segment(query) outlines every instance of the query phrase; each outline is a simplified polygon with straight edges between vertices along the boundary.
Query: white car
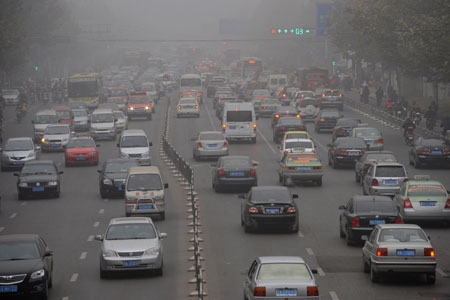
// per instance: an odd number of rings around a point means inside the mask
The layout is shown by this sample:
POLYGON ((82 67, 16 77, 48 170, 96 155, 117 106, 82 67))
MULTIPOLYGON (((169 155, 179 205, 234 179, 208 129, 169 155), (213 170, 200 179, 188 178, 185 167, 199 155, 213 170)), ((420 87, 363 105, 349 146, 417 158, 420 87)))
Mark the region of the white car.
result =
POLYGON ((113 111, 114 118, 115 122, 116 131, 119 133, 123 131, 124 130, 128 129, 128 117, 121 111, 113 111))
POLYGON ((281 150, 281 158, 283 157, 285 153, 301 149, 305 152, 315 152, 315 146, 312 140, 310 139, 303 139, 297 138, 299 139, 286 139, 280 148, 281 150))
POLYGON ((1 94, 5 100, 5 105, 15 105, 18 103, 20 92, 18 89, 3 89, 1 94))
POLYGON ((311 121, 309 122, 314 122, 314 121, 320 110, 318 106, 318 103, 316 99, 310 98, 303 98, 296 101, 296 107, 303 121, 306 122, 311 121))
POLYGON ((41 145, 41 152, 50 151, 64 151, 65 146, 68 144, 71 135, 71 131, 69 125, 63 124, 48 125, 44 131, 41 145))
POLYGON ((181 98, 177 106, 177 116, 178 118, 182 116, 196 116, 197 118, 201 115, 200 114, 199 106, 197 102, 194 98, 181 98))

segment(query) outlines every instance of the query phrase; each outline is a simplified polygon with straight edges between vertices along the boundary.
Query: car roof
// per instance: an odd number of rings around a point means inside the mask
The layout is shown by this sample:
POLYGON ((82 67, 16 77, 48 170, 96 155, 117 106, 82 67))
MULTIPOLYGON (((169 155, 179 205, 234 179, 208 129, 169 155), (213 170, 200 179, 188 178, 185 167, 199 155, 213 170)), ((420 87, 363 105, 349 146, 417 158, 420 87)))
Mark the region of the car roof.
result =
POLYGON ((384 201, 392 203, 392 198, 391 198, 388 196, 369 195, 357 195, 353 196, 353 198, 354 201, 378 201, 376 202, 384 201))
POLYGON ((274 263, 300 263, 305 264, 305 262, 303 258, 302 257, 294 256, 262 256, 257 258, 261 262, 261 264, 274 263))
POLYGON ((46 110, 41 110, 36 113, 36 116, 41 115, 56 115, 56 111, 51 109, 44 109, 46 110))
POLYGON ((252 191, 256 191, 254 190, 261 191, 283 191, 290 190, 286 187, 280 186, 253 186, 252 189, 252 191))
POLYGON ((416 224, 379 224, 375 226, 377 226, 381 228, 382 229, 388 229, 403 228, 410 229, 408 228, 416 229, 420 229, 422 228, 418 225, 416 224))
POLYGON ((122 132, 122 137, 125 136, 138 136, 143 135, 147 136, 144 130, 140 129, 127 129, 122 132))
POLYGON ((110 225, 119 224, 142 223, 153 224, 151 218, 147 217, 118 217, 120 218, 115 218, 111 219, 110 224, 109 222, 110 225))
POLYGON ((35 234, 11 234, 9 235, 0 235, 0 243, 5 242, 17 242, 30 241, 34 241, 38 239, 39 237, 39 235, 35 234))
POLYGON ((219 131, 202 131, 198 133, 201 134, 214 134, 212 133, 216 134, 219 133, 217 134, 222 134, 223 136, 223 133, 219 131))
POLYGON ((158 167, 156 166, 133 166, 135 167, 131 167, 129 171, 129 174, 160 174, 160 171, 158 167))

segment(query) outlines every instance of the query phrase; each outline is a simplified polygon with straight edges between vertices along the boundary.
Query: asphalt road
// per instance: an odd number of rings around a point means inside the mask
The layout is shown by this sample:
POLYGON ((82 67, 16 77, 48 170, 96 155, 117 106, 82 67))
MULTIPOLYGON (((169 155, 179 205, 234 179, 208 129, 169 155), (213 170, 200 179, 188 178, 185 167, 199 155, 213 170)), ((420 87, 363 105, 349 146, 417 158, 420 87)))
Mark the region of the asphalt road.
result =
MULTIPOLYGON (((201 108, 201 117, 177 119, 173 109, 171 116, 171 127, 170 139, 179 153, 187 159, 194 168, 196 190, 199 194, 203 234, 205 241, 203 245, 207 278, 208 299, 242 299, 242 284, 248 269, 254 257, 266 255, 300 255, 314 268, 320 272, 317 276, 321 299, 384 299, 406 300, 433 299, 450 299, 450 227, 441 225, 421 224, 429 236, 437 253, 438 267, 436 285, 427 285, 422 277, 414 275, 390 276, 381 283, 373 284, 367 274, 363 273, 360 247, 348 247, 340 237, 338 231, 339 205, 345 204, 352 195, 362 193, 360 185, 355 182, 353 169, 333 169, 327 165, 327 144, 331 142, 331 133, 315 133, 313 124, 308 124, 308 131, 313 137, 325 170, 322 187, 307 185, 291 187, 291 192, 299 194, 298 205, 300 209, 300 232, 296 234, 278 232, 246 234, 240 224, 240 211, 241 199, 237 198, 237 193, 225 193, 217 194, 212 190, 210 162, 195 162, 192 157, 192 137, 201 130, 220 130, 220 125, 209 98, 201 108)), ((277 172, 279 151, 272 141, 272 131, 269 119, 262 118, 257 121, 258 135, 256 144, 234 143, 230 146, 230 155, 249 155, 252 159, 260 162, 257 172, 259 185, 279 185, 277 172)), ((386 149, 394 152, 407 169, 409 176, 420 174, 429 174, 450 188, 450 173, 448 169, 426 169, 416 170, 408 164, 408 147, 404 144, 401 130, 390 126, 346 106, 344 113, 345 117, 356 117, 372 126, 376 126, 382 131, 386 149)))
MULTIPOLYGON (((101 199, 99 193, 97 169, 101 166, 64 167, 63 153, 42 153, 39 159, 53 159, 64 173, 61 180, 61 197, 57 199, 34 199, 20 202, 17 198, 16 179, 11 172, 0 172, 0 193, 1 197, 0 234, 31 233, 41 234, 54 253, 54 279, 49 299, 67 300, 76 299, 187 299, 189 288, 187 283, 192 275, 186 271, 190 266, 188 262, 188 241, 185 199, 184 192, 170 174, 166 167, 162 167, 164 181, 170 184, 166 193, 167 209, 166 218, 163 222, 155 218, 155 223, 161 232, 165 232, 169 235, 164 241, 164 275, 160 277, 138 273, 119 275, 111 279, 101 280, 99 276, 99 263, 100 243, 92 239, 95 235, 104 233, 111 218, 125 216, 123 199, 101 199)), ((161 101, 158 105, 152 121, 129 121, 129 128, 143 128, 154 145, 151 153, 155 165, 162 166, 159 156, 159 143, 166 101, 161 101)), ((7 137, 32 136, 32 126, 30 119, 39 107, 34 106, 20 125, 16 123, 12 106, 7 108, 4 133, 4 141, 7 137)), ((115 141, 100 141, 100 161, 119 156, 115 141)))

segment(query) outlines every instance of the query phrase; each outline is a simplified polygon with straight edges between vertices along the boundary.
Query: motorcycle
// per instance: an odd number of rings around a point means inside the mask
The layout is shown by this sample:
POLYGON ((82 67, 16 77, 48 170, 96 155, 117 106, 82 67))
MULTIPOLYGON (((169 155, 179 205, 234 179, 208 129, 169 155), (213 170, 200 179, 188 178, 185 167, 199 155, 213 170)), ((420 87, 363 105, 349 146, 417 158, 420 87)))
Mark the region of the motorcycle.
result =
POLYGON ((406 132, 404 139, 405 137, 405 143, 410 146, 412 146, 414 142, 414 126, 410 125, 407 129, 406 132))
POLYGON ((407 116, 407 111, 406 107, 402 106, 398 106, 395 113, 396 117, 400 118, 401 119, 405 119, 407 116))
POLYGON ((421 119, 422 121, 422 116, 420 112, 414 112, 412 118, 413 121, 417 126, 420 125, 421 119))

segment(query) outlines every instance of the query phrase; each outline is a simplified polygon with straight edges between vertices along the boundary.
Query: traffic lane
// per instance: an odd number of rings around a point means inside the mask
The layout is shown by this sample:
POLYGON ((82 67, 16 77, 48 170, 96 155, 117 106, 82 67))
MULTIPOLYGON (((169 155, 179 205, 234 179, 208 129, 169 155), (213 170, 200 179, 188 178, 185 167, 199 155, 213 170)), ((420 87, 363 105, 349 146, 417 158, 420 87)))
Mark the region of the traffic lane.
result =
MULTIPOLYGON (((213 129, 210 120, 203 115, 207 107, 202 107, 202 117, 198 119, 177 119, 172 112, 170 138, 178 152, 194 166, 196 190, 199 194, 201 211, 202 229, 205 235, 205 242, 202 246, 205 250, 207 276, 208 284, 208 295, 213 299, 234 299, 242 297, 242 284, 245 278, 246 271, 254 258, 261 255, 299 255, 305 258, 312 267, 316 266, 314 259, 307 251, 305 247, 299 245, 300 237, 296 234, 280 231, 264 233, 246 234, 240 224, 240 211, 242 200, 236 196, 240 192, 217 194, 211 189, 211 172, 208 161, 195 162, 192 158, 192 148, 189 139, 193 132, 213 129)), ((259 185, 278 185, 277 177, 272 175, 277 163, 273 159, 274 154, 261 139, 257 139, 257 144, 237 143, 230 143, 230 154, 243 155, 251 155, 252 159, 262 162, 257 170, 259 185)), ((302 203, 297 202, 301 208, 302 203)), ((210 110, 210 104, 206 104, 210 110)), ((215 125, 219 124, 214 120, 215 125)))

